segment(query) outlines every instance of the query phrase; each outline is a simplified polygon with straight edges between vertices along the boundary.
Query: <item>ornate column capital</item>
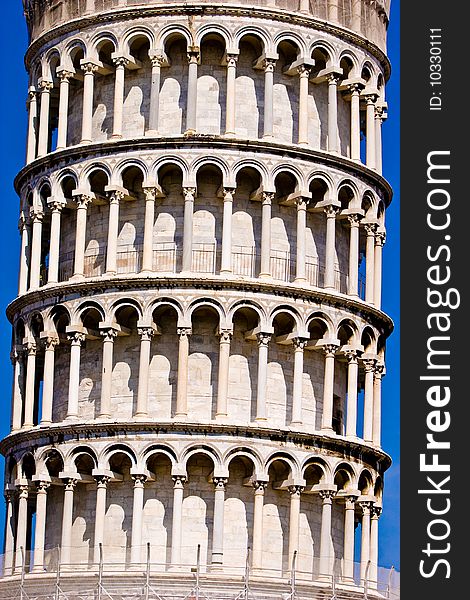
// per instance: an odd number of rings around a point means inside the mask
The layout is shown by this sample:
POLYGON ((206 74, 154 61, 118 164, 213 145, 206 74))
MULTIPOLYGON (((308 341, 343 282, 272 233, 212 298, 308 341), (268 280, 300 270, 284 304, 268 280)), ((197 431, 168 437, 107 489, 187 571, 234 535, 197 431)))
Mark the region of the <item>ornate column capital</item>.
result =
POLYGON ((263 68, 265 72, 274 72, 275 66, 277 61, 273 58, 264 58, 262 65, 263 68))
POLYGON ((73 346, 81 346, 81 345, 86 339, 86 335, 84 332, 78 331, 71 331, 67 332, 67 338, 69 342, 71 342, 72 347, 73 346))
POLYGON ((235 193, 235 188, 225 188, 224 186, 223 190, 224 202, 233 202, 233 197, 235 193))
POLYGON ((294 346, 294 351, 301 351, 303 352, 308 342, 308 339, 299 337, 292 339, 293 348, 294 346))
POLYGON ((154 337, 155 333, 156 333, 154 328, 152 327, 138 327, 137 329, 138 333, 143 341, 149 341, 154 337))
POLYGON ((230 343, 232 338, 233 334, 232 330, 225 330, 225 329, 219 331, 218 336, 220 340, 220 343, 230 343))
POLYGON ((310 75, 312 70, 312 66, 306 64, 302 64, 297 66, 296 70, 300 78, 309 78, 310 75))
POLYGON ((330 489, 324 489, 319 491, 319 495, 323 502, 331 503, 332 499, 336 496, 337 493, 336 490, 330 489))
POLYGON ((187 481, 187 477, 184 475, 172 475, 172 479, 174 483, 174 488, 177 489, 184 489, 184 485, 187 481))
POLYGON ((59 345, 60 341, 58 337, 53 335, 46 335, 42 337, 41 336, 41 341, 45 350, 48 351, 55 351, 55 347, 59 345))
POLYGON ((189 64, 199 64, 200 60, 200 53, 199 48, 193 47, 192 49, 190 48, 187 53, 187 59, 189 64))
POLYGON ((275 197, 275 193, 273 192, 263 192, 262 195, 262 204, 265 205, 271 205, 275 197))
POLYGON ((97 72, 99 68, 98 64, 95 63, 91 61, 86 61, 86 58, 85 61, 81 64, 81 68, 85 75, 93 75, 97 72))
POLYGON ((228 478, 224 477, 214 477, 213 480, 215 490, 224 490, 225 492, 225 488, 228 482, 228 478))
POLYGON ((357 363, 359 358, 360 352, 358 349, 352 348, 348 348, 348 349, 344 351, 344 355, 347 359, 348 363, 357 363))
POLYGON ((37 222, 42 222, 44 218, 44 212, 42 208, 40 207, 34 207, 34 206, 30 208, 30 218, 33 224, 37 222))
POLYGON ((263 480, 253 480, 252 483, 255 493, 257 492, 262 493, 266 490, 268 483, 267 481, 263 480))
POLYGON ((337 213, 339 212, 339 208, 337 205, 333 204, 328 204, 323 208, 323 212, 324 212, 327 218, 332 218, 330 219, 336 218, 337 213))
POLYGON ((40 79, 39 82, 39 86, 41 89, 41 93, 50 93, 54 86, 53 81, 48 80, 44 79, 40 79))
POLYGON ((103 474, 97 474, 93 476, 97 484, 97 488, 106 488, 111 478, 109 475, 103 474))
POLYGON ((47 200, 47 204, 49 208, 52 213, 61 213, 64 208, 65 208, 66 204, 66 200, 64 199, 56 198, 52 197, 47 200))
POLYGON ((385 245, 386 239, 386 232, 382 230, 381 231, 377 231, 375 237, 375 245, 378 246, 382 247, 385 245))
POLYGON ((64 483, 65 491, 74 491, 75 488, 78 482, 78 477, 74 477, 70 476, 65 478, 64 479, 64 483))
POLYGON ((160 67, 169 66, 168 60, 165 56, 161 55, 154 55, 150 56, 150 58, 151 63, 152 67, 160 67))
POLYGON ((362 362, 365 372, 375 372, 375 370, 377 362, 377 358, 370 357, 370 354, 368 357, 364 357, 362 358, 362 362))
POLYGON ((34 86, 30 86, 28 90, 27 103, 28 104, 32 102, 32 101, 36 101, 38 92, 34 86))
POLYGON ((365 216, 360 213, 352 213, 347 216, 348 223, 351 228, 355 227, 359 227, 359 223, 363 218, 365 216))
POLYGON ((185 187, 187 188, 183 188, 183 193, 185 202, 194 202, 195 197, 196 195, 196 191, 197 191, 195 187, 185 187))
POLYGON ((374 239, 377 231, 378 225, 379 224, 369 222, 367 223, 363 223, 364 230, 366 231, 367 236, 374 237, 374 239))
POLYGON ((21 234, 26 229, 30 227, 30 224, 26 214, 22 211, 21 211, 18 223, 18 228, 21 234))
POLYGON ((357 496, 355 495, 345 496, 345 506, 346 510, 355 510, 355 508, 357 500, 357 496))
POLYGON ((375 105, 376 102, 378 98, 378 94, 375 92, 369 92, 362 95, 365 100, 367 105, 375 105))
POLYGON ((385 373, 385 365, 381 362, 378 359, 374 367, 374 378, 377 379, 382 379, 385 373))
POLYGON ((114 340, 117 336, 118 335, 118 331, 112 327, 106 327, 100 329, 100 334, 103 338, 103 342, 114 342, 114 340))
POLYGON ((36 483, 37 493, 40 494, 47 494, 47 492, 51 485, 51 481, 42 480, 38 480, 34 483, 36 483))
POLYGON ((301 493, 304 491, 304 486, 298 485, 292 485, 288 487, 288 491, 291 497, 295 496, 300 498, 301 493))
POLYGON ((143 487, 147 480, 147 475, 143 474, 132 474, 131 476, 134 483, 134 487, 143 487))
POLYGON ((192 329, 189 327, 178 327, 177 330, 177 335, 181 338, 189 338, 189 337, 192 333, 192 329))
POLYGON ((258 346, 259 347, 265 347, 267 348, 272 338, 272 334, 270 333, 260 332, 256 335, 258 346))
POLYGON ((87 209, 89 204, 93 201, 93 196, 86 194, 80 194, 76 196, 75 196, 74 200, 77 206, 77 209, 87 209))
POLYGON ((144 187, 143 190, 143 194, 144 192, 146 202, 151 202, 151 201, 155 202, 157 197, 157 192, 156 188, 152 187, 144 187))
POLYGON ((382 507, 381 507, 377 505, 373 505, 370 510, 371 510, 371 518, 377 520, 380 518, 382 511, 382 507))
POLYGON ((238 60, 238 54, 228 53, 226 55, 227 68, 235 68, 237 64, 238 60))
POLYGON ((359 94, 364 88, 365 87, 365 83, 359 82, 353 82, 347 86, 347 91, 352 94, 355 93, 359 94))
POLYGON ((125 198, 126 194, 123 190, 110 190, 109 193, 108 198, 109 204, 119 204, 125 198))
POLYGON ((362 511, 362 515, 365 516, 370 515, 371 511, 373 507, 373 501, 359 501, 358 503, 360 508, 362 511))
POLYGON ((340 82, 341 78, 339 73, 335 72, 332 72, 327 74, 325 78, 329 86, 330 85, 336 85, 340 82))
POLYGON ((62 82, 66 81, 67 82, 74 77, 74 73, 70 71, 65 68, 58 68, 56 71, 57 76, 61 81, 62 82))
POLYGON ((113 64, 116 68, 120 67, 124 67, 124 68, 128 65, 130 61, 128 57, 122 56, 116 56, 112 58, 112 62, 113 64))
POLYGON ((16 491, 19 499, 22 499, 27 500, 29 496, 29 484, 25 483, 21 483, 17 485, 16 486, 16 491))
POLYGON ((322 346, 322 349, 325 355, 325 357, 334 357, 339 347, 337 344, 329 343, 327 343, 322 346))
POLYGON ((23 349, 26 355, 29 356, 35 356, 37 352, 37 345, 35 340, 33 339, 28 339, 30 340, 26 340, 23 344, 23 349))

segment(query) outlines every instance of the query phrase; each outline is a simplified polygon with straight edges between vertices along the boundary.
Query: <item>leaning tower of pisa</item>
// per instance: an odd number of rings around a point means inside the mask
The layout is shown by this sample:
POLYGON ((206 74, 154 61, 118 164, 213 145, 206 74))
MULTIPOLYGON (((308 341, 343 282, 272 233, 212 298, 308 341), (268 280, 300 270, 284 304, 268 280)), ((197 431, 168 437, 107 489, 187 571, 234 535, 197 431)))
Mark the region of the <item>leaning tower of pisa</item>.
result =
POLYGON ((0 589, 2 598, 75 599, 172 598, 253 599, 382 597, 387 591, 377 552, 384 474, 391 460, 381 447, 381 383, 384 372, 385 341, 393 325, 381 308, 382 249, 391 188, 381 174, 381 126, 386 117, 385 84, 391 71, 385 51, 389 6, 385 0, 215 0, 200 2, 168 0, 23 0, 31 41, 25 58, 29 74, 27 162, 17 177, 21 247, 18 295, 6 309, 13 328, 11 357, 13 368, 11 432, 0 444, 5 460, 6 534, 0 589))

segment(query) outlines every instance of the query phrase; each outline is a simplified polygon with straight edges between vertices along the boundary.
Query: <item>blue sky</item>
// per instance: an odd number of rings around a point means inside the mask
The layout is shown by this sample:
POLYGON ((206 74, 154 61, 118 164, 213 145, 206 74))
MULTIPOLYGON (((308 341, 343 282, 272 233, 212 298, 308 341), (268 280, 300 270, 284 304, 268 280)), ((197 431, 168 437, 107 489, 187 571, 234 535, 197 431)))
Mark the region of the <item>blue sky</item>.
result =
MULTIPOLYGON (((393 465, 385 476, 384 511, 380 521, 380 545, 379 552, 381 565, 399 569, 400 562, 399 551, 399 488, 400 441, 399 432, 399 299, 400 295, 399 266, 400 257, 399 180, 399 106, 400 88, 399 65, 399 40, 400 8, 398 0, 392 0, 391 24, 389 30, 389 56, 392 63, 392 77, 387 88, 388 111, 389 117, 383 128, 384 150, 384 175, 395 190, 394 199, 387 213, 387 241, 384 250, 383 310, 391 316, 395 323, 395 330, 388 343, 387 350, 387 374, 383 381, 383 448, 392 456, 393 465)), ((27 35, 23 15, 21 0, 9 0, 2 4, 2 16, 0 46, 4 70, 0 109, 3 137, 1 144, 2 159, 0 173, 1 205, 4 230, 3 245, 7 248, 2 265, 3 273, 0 292, 0 407, 3 417, 0 421, 0 438, 8 434, 11 396, 12 368, 9 361, 11 330, 5 315, 5 307, 16 295, 19 257, 18 210, 18 199, 13 188, 13 179, 24 163, 27 116, 26 110, 27 80, 23 62, 23 57, 27 44, 27 35)), ((4 505, 0 502, 0 522, 3 523, 4 505)), ((3 459, 0 478, 3 479, 3 459)))

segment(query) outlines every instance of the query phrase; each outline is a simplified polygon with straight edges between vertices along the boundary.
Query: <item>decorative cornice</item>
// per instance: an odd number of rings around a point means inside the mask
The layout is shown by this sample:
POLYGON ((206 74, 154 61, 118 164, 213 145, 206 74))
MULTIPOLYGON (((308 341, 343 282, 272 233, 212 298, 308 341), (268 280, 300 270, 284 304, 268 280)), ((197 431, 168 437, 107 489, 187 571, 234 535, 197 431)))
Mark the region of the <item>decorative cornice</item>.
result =
POLYGON ((49 300, 54 304, 67 301, 67 297, 74 298, 78 296, 86 297, 92 294, 121 291, 150 290, 197 289, 242 291, 252 293, 261 293, 315 303, 349 311, 360 316, 364 315, 370 323, 387 335, 391 333, 394 327, 392 319, 380 310, 354 297, 320 288, 302 287, 297 284, 257 279, 240 280, 239 278, 230 279, 223 277, 192 274, 191 276, 177 274, 160 276, 160 274, 150 275, 133 274, 106 278, 102 276, 76 282, 65 282, 43 287, 20 296, 8 305, 6 313, 11 323, 17 313, 38 302, 44 304, 49 300))
POLYGON ((12 433, 0 442, 0 453, 5 456, 15 447, 25 443, 31 446, 42 446, 61 443, 71 440, 79 441, 102 440, 104 436, 109 437, 118 436, 121 440, 123 435, 136 435, 140 439, 146 434, 164 436, 171 434, 232 437, 253 440, 264 440, 282 443, 291 443, 321 452, 342 454, 344 457, 355 458, 371 466, 381 474, 391 466, 391 456, 380 449, 339 437, 293 431, 287 428, 271 428, 257 425, 253 427, 214 423, 205 424, 171 421, 157 423, 149 420, 149 422, 69 423, 58 423, 46 428, 37 428, 12 433))
POLYGON ((291 158, 295 160, 305 160, 310 162, 340 169, 352 176, 360 177, 370 185, 382 190, 386 207, 390 204, 393 194, 391 186, 383 176, 361 164, 344 157, 330 154, 325 151, 311 149, 293 145, 269 142, 261 140, 242 140, 202 134, 197 134, 193 136, 151 137, 132 138, 124 140, 92 143, 86 146, 78 145, 51 153, 32 162, 24 167, 17 175, 14 182, 16 191, 19 195, 28 177, 35 177, 46 169, 60 168, 62 162, 69 160, 68 164, 97 156, 104 158, 118 154, 137 150, 144 152, 163 149, 171 149, 175 150, 213 147, 218 150, 222 149, 247 150, 253 152, 264 152, 291 158))
POLYGON ((31 61, 41 46, 67 33, 73 32, 91 26, 123 20, 129 20, 141 18, 145 16, 152 17, 162 15, 190 16, 199 15, 219 16, 224 15, 240 17, 258 18, 301 26, 311 27, 342 38, 347 42, 363 48, 377 59, 381 64, 384 71, 385 80, 388 80, 391 74, 391 66, 387 55, 378 46, 359 34, 335 24, 312 16, 269 7, 254 7, 245 5, 237 6, 229 6, 206 4, 202 5, 198 4, 191 5, 185 2, 180 4, 160 6, 123 7, 74 19, 50 29, 35 39, 30 45, 25 56, 25 65, 28 70, 31 61))

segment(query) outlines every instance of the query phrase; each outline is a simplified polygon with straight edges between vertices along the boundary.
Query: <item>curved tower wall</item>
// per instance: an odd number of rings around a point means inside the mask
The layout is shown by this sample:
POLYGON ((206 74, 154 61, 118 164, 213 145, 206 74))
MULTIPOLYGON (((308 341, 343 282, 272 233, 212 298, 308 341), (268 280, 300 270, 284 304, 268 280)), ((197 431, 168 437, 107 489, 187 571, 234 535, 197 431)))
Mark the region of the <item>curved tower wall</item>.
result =
POLYGON ((293 562, 306 594, 335 582, 353 596, 366 586, 380 593, 378 530, 384 473, 391 461, 381 448, 381 387, 386 339, 393 325, 381 309, 381 264, 390 187, 381 175, 381 124, 386 117, 385 84, 390 68, 383 51, 387 18, 382 6, 362 2, 320 15, 320 3, 300 3, 297 11, 281 2, 260 4, 246 12, 243 3, 215 3, 94 2, 25 3, 32 40, 25 59, 30 73, 27 160, 15 183, 20 197, 21 252, 18 296, 7 309, 13 328, 12 430, 0 447, 6 458, 7 518, 3 585, 13 585, 25 570, 25 582, 53 581, 59 548, 61 570, 88 582, 102 560, 104 572, 142 569, 148 558, 151 571, 165 574, 167 584, 180 591, 197 558, 213 592, 218 593, 217 573, 241 577, 247 558, 262 593, 278 597, 290 579, 293 562), (375 45, 365 39, 357 15, 373 8, 381 25, 375 45), (353 554, 356 537, 361 537, 360 554, 353 554))

